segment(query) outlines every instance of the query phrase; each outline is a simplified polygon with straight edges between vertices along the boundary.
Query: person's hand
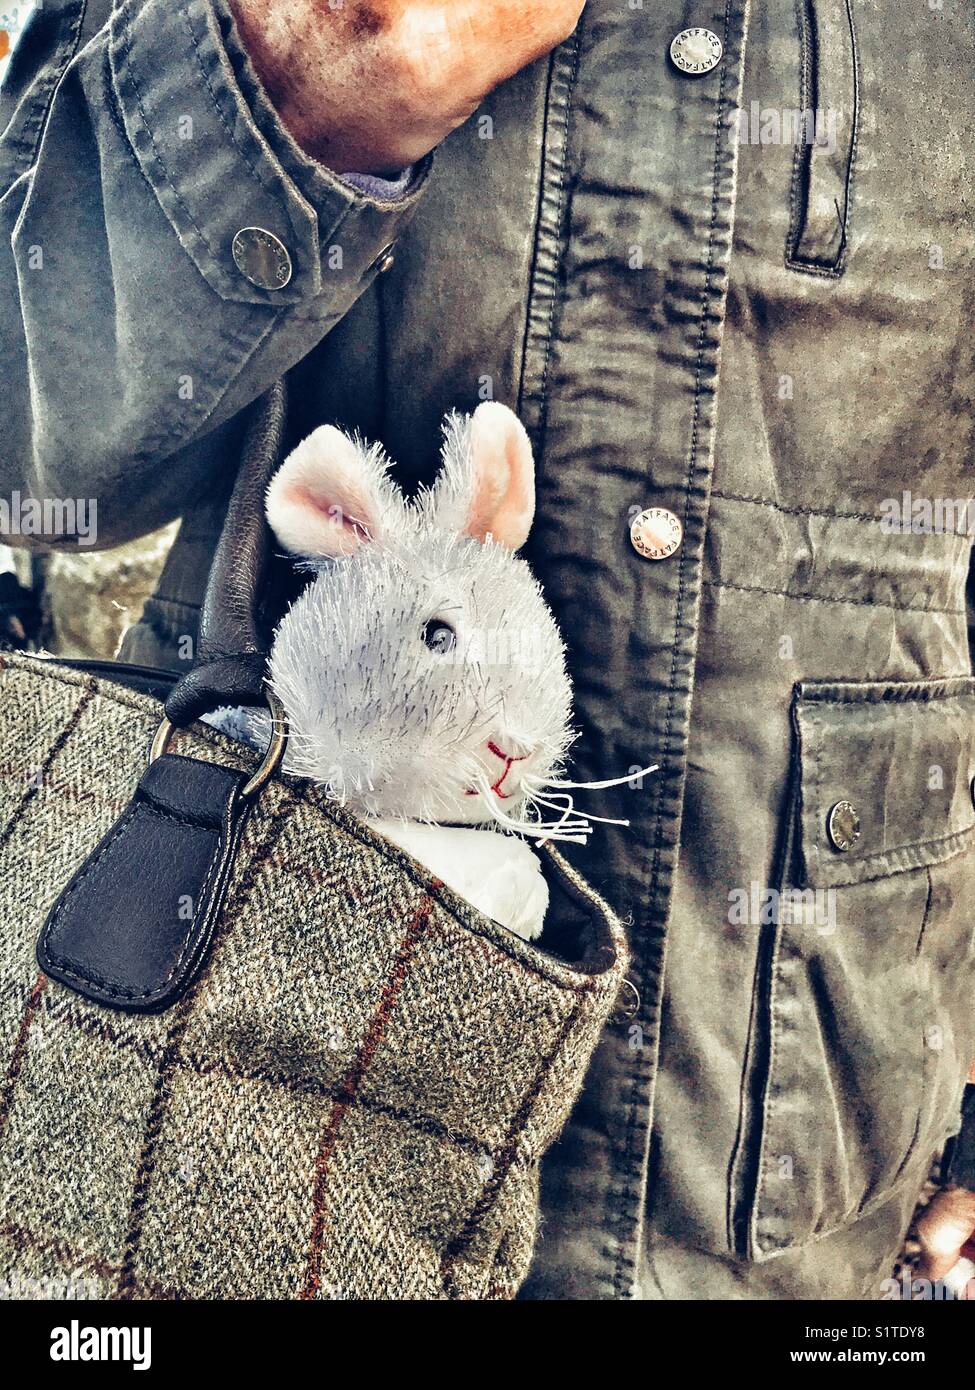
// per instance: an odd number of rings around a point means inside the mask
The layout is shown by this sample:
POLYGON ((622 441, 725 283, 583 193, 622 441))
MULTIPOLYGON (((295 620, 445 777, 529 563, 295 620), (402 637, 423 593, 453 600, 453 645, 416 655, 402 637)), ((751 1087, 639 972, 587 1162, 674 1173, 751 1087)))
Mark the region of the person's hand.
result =
POLYGON ((430 151, 446 134, 469 118, 488 91, 569 36, 578 21, 586 0, 386 0, 228 0, 241 37, 261 81, 287 128, 305 150, 337 172, 387 173, 404 169, 430 151))
POLYGON ((923 1262, 917 1273, 934 1282, 944 1279, 962 1256, 963 1248, 975 1238, 975 1193, 959 1188, 945 1188, 934 1197, 918 1221, 917 1230, 923 1262))
MULTIPOLYGON (((918 1272, 933 1282, 943 1279, 965 1253, 975 1261, 972 1249, 975 1245, 975 1193, 959 1187, 947 1187, 936 1195, 918 1221, 917 1231, 922 1253, 922 1265, 918 1272)), ((975 1061, 973 1061, 968 1078, 969 1085, 975 1085, 975 1061)))

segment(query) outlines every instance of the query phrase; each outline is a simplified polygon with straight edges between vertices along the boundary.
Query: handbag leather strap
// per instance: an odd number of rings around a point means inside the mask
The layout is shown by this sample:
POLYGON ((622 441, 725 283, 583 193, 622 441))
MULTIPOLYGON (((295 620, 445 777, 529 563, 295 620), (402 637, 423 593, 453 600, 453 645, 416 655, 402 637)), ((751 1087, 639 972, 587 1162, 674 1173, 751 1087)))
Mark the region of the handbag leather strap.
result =
POLYGON ((254 706, 264 703, 263 684, 268 645, 261 629, 260 608, 271 554, 271 537, 265 518, 265 491, 282 457, 287 415, 287 387, 282 378, 254 405, 244 440, 240 467, 214 557, 203 603, 195 661, 190 671, 177 682, 165 703, 166 716, 175 727, 186 727, 203 714, 222 706, 254 706))
MULTIPOLYGON (((224 902, 231 869, 258 780, 249 773, 166 751, 149 763, 123 813, 73 876, 51 908, 37 944, 37 958, 43 972, 96 1003, 128 1011, 159 1011, 177 1002, 202 968, 224 902)), ((263 704, 267 648, 259 615, 272 547, 265 517, 265 491, 282 454, 286 423, 286 389, 280 381, 254 406, 245 437, 240 466, 212 566, 203 607, 194 667, 169 691, 164 710, 172 726, 183 727, 217 707, 263 704)))

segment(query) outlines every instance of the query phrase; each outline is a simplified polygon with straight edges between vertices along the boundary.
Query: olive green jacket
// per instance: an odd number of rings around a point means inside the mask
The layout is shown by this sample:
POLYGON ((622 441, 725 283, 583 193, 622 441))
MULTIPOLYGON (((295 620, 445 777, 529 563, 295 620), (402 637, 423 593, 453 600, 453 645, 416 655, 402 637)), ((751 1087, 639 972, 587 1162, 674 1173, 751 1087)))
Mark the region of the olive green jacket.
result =
POLYGON ((290 372, 293 438, 328 419, 383 439, 410 488, 434 471, 441 415, 493 395, 519 409, 537 444, 539 512, 528 554, 565 632, 577 694, 577 773, 604 779, 658 762, 659 772, 593 799, 592 809, 630 824, 602 830, 575 862, 627 919, 635 966, 573 1122, 543 1168, 545 1217, 527 1297, 879 1297, 932 1156, 954 1129, 975 1040, 973 890, 975 699, 966 615, 973 418, 975 17, 970 6, 877 1, 590 0, 574 38, 502 87, 393 201, 375 199, 319 168, 294 147, 253 78, 222 0, 125 0, 46 3, 14 57, 1 107, 3 490, 98 499, 99 543, 114 544, 183 513, 185 531, 127 655, 178 668, 189 656, 220 497, 233 474, 243 408, 283 372, 290 372), (287 252, 291 279, 276 289, 232 246, 245 227, 273 233, 287 252), (683 72, 669 49, 687 25, 717 36, 695 50, 704 72, 683 72))

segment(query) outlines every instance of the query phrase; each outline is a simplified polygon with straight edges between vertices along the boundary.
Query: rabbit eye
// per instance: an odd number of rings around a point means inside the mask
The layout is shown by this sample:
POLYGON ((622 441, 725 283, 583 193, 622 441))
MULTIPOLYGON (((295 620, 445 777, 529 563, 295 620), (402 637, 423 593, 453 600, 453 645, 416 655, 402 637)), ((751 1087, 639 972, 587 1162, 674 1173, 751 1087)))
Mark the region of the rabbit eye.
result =
POLYGON ((437 653, 446 654, 453 650, 456 642, 456 633, 450 625, 441 619, 432 619, 423 626, 422 639, 427 648, 437 653))

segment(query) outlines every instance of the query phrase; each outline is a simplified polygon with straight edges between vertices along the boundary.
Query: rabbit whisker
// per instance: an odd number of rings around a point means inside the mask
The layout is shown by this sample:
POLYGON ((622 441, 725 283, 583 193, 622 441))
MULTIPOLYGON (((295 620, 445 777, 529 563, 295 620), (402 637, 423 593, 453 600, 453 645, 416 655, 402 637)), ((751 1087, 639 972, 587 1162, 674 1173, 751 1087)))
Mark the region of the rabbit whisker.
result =
POLYGON ((527 773, 522 779, 525 784, 531 783, 537 787, 600 790, 632 783, 638 778, 652 773, 660 769, 658 764, 643 769, 639 769, 625 776, 598 781, 584 782, 578 782, 552 778, 539 778, 527 773))
MULTIPOLYGON (((582 816, 587 823, 592 822, 628 827, 631 822, 627 819, 620 819, 601 817, 588 812, 584 812, 575 807, 571 797, 567 796, 564 800, 566 807, 566 814, 575 811, 578 815, 582 816)), ((560 798, 554 801, 542 796, 537 790, 529 793, 532 802, 558 811, 560 798)))
POLYGON ((517 820, 503 811, 486 777, 482 774, 476 778, 476 785, 495 821, 503 827, 522 835, 536 838, 542 843, 553 840, 585 844, 592 828, 585 819, 569 820, 574 808, 570 804, 566 806, 560 819, 555 821, 533 821, 517 820))

